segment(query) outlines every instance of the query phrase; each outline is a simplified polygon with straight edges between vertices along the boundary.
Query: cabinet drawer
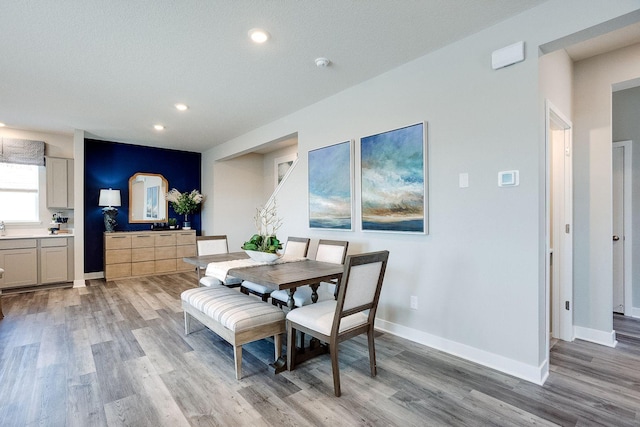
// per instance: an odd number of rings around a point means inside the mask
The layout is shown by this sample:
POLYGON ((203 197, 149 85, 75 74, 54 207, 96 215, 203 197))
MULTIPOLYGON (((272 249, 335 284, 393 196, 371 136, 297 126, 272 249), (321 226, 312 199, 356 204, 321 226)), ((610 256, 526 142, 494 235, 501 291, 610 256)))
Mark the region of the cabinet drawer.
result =
POLYGON ((109 265, 110 264, 115 264, 120 263, 131 262, 131 249, 115 249, 113 250, 106 251, 105 258, 105 264, 109 265))
POLYGON ((155 260, 175 259, 176 257, 176 247, 174 246, 169 246, 165 247, 156 247, 155 250, 155 260))
POLYGON ((155 249, 152 247, 148 248, 142 248, 132 249, 131 256, 131 262, 149 261, 153 261, 155 258, 155 249))
POLYGON ((196 267, 192 264, 182 261, 182 259, 177 259, 177 271, 194 271, 196 267))
POLYGON ((196 237, 195 232, 181 232, 177 234, 177 245, 195 245, 196 243, 196 237))
POLYGON ((107 250, 114 249, 122 249, 131 248, 131 235, 115 235, 105 234, 105 247, 107 250))
POLYGON ((37 239, 8 239, 6 240, 0 240, 0 249, 12 249, 33 248, 37 247, 37 239))
POLYGON ((153 261, 137 262, 131 264, 131 272, 133 276, 148 275, 155 273, 155 261, 151 260, 153 261))
POLYGON ((165 260, 156 260, 155 263, 155 272, 158 273, 168 272, 172 271, 176 271, 176 259, 167 259, 165 260))
POLYGON ((41 248, 50 247, 67 247, 67 239, 65 238, 49 238, 45 239, 41 239, 40 244, 41 248))
POLYGON ((155 236, 147 234, 148 235, 136 235, 132 236, 131 247, 134 248, 140 248, 153 247, 155 244, 155 236))
POLYGON ((110 280, 118 278, 127 277, 131 276, 131 263, 126 263, 124 264, 116 264, 106 265, 105 270, 105 276, 107 280, 110 280))
POLYGON ((177 246, 176 250, 177 250, 176 254, 177 254, 176 258, 182 259, 184 257, 189 257, 196 256, 196 247, 194 246, 177 246))
POLYGON ((176 244, 176 235, 175 233, 169 234, 161 234, 163 233, 155 235, 155 245, 156 247, 163 246, 175 246, 176 244))

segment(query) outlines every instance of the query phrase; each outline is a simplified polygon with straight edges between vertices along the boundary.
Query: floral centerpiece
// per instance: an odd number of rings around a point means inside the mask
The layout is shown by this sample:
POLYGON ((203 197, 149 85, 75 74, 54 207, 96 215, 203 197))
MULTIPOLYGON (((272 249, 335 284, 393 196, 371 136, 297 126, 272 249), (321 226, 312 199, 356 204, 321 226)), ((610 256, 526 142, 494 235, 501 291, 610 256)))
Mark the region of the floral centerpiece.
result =
POLYGON ((262 261, 273 261, 278 258, 277 250, 282 249, 282 245, 275 234, 282 224, 282 220, 277 217, 277 210, 275 204, 262 208, 256 208, 256 214, 254 217, 257 233, 252 236, 249 241, 245 242, 241 248, 248 252, 246 253, 254 259, 262 261), (256 254, 256 252, 266 254, 273 255, 265 259, 264 255, 256 254))
POLYGON ((182 193, 174 188, 166 194, 166 200, 170 202, 172 207, 176 213, 185 216, 185 223, 183 228, 187 229, 190 228, 190 223, 188 220, 188 215, 197 211, 204 199, 204 196, 198 191, 194 189, 190 193, 186 192, 182 193))

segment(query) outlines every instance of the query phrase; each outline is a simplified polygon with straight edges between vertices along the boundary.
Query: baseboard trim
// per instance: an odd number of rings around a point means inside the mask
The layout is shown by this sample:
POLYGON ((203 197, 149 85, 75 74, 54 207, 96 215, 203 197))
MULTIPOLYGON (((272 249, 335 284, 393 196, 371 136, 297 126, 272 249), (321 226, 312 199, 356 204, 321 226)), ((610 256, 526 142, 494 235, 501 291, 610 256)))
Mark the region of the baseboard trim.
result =
POLYGON ((96 279, 100 279, 104 278, 104 272, 100 271, 99 272, 85 273, 84 278, 86 280, 96 279))
POLYGON ((437 336, 380 319, 376 319, 376 329, 448 353, 516 377, 539 385, 543 385, 549 375, 549 369, 548 360, 546 360, 539 366, 533 366, 499 355, 437 336))
POLYGON ((86 283, 84 279, 75 279, 73 282, 73 288, 77 288, 86 287, 86 283))
POLYGON ((631 312, 631 316, 635 318, 640 318, 640 307, 632 307, 631 312))
POLYGON ((617 339, 616 341, 615 331, 607 332, 579 326, 574 326, 574 332, 575 338, 613 348, 617 346, 617 339))

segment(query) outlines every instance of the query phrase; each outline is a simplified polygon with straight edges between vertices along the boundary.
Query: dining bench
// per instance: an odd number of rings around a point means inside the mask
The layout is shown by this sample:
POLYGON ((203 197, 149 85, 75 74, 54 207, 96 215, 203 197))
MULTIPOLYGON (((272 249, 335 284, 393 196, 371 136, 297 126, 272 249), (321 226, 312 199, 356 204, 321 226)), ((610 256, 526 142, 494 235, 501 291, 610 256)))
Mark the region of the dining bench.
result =
POLYGON ((273 336, 275 351, 275 360, 280 359, 282 346, 281 336, 286 330, 285 315, 282 310, 258 299, 222 285, 215 285, 208 287, 201 287, 187 290, 182 292, 181 297, 185 323, 185 335, 191 332, 191 321, 193 317, 233 346, 236 378, 241 380, 242 345, 257 340, 273 336))

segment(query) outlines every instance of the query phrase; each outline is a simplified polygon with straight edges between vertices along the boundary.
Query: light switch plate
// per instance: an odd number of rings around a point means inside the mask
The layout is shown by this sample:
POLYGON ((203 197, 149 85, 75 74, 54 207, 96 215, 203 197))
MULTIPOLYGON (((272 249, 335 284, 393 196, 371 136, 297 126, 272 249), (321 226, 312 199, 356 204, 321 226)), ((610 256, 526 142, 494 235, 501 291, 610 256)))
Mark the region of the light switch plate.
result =
POLYGON ((461 188, 465 188, 469 187, 469 177, 468 173, 460 173, 459 176, 459 187, 461 188))
POLYGON ((513 170, 511 171, 503 171, 499 172, 498 177, 498 187, 516 186, 520 185, 519 184, 519 170, 513 170))

